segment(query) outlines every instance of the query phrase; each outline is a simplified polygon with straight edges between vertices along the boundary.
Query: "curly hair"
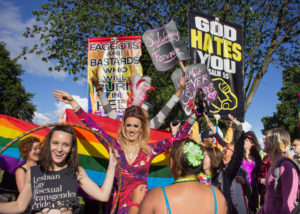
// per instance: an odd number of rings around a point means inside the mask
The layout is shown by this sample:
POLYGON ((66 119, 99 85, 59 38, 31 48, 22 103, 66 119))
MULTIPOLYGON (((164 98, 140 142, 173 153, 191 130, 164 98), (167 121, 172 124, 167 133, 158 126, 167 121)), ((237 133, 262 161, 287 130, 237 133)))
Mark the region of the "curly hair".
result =
POLYGON ((203 152, 203 148, 193 140, 188 138, 184 138, 184 139, 178 141, 174 141, 173 148, 172 146, 172 150, 170 153, 170 157, 173 161, 173 165, 171 169, 171 171, 175 179, 189 175, 198 175, 201 171, 203 166, 203 162, 198 166, 194 167, 190 165, 186 155, 183 151, 184 145, 187 143, 191 142, 199 146, 203 152))
POLYGON ((20 153, 21 158, 26 161, 31 150, 34 143, 36 142, 40 142, 40 139, 39 138, 30 136, 31 137, 28 137, 21 141, 19 145, 18 144, 18 148, 20 153))
POLYGON ((142 131, 140 135, 139 136, 139 143, 144 152, 148 154, 151 152, 150 148, 148 144, 150 133, 149 124, 146 116, 144 112, 141 107, 133 105, 127 108, 126 108, 122 121, 121 125, 118 131, 117 136, 118 143, 121 147, 122 151, 124 149, 124 145, 128 144, 128 140, 126 136, 125 127, 125 123, 127 118, 132 117, 138 118, 141 122, 142 126, 142 131))

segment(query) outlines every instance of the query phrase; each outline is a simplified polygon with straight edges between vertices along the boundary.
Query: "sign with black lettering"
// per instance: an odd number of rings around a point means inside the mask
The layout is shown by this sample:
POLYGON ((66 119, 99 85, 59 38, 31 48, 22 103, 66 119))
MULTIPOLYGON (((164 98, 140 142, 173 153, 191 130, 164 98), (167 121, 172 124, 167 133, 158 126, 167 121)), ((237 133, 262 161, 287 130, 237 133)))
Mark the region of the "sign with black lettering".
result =
MULTIPOLYGON (((189 104, 194 101, 195 96, 198 88, 201 88, 205 96, 208 105, 209 105, 215 101, 217 97, 217 92, 206 67, 206 65, 202 64, 192 64, 194 65, 187 66, 186 69, 185 76, 186 86, 183 91, 180 98, 181 103, 183 108, 186 115, 191 115, 192 111, 189 104)), ((172 73, 171 78, 176 89, 177 90, 182 73, 181 69, 177 69, 172 73)))
POLYGON ((181 40, 179 32, 173 20, 171 20, 168 24, 156 29, 152 29, 145 32, 142 37, 144 43, 147 49, 155 67, 159 71, 166 71, 170 69, 176 65, 180 61, 189 60, 190 56, 184 43, 185 42, 181 40))
POLYGON ((88 91, 89 95, 88 104, 88 112, 102 116, 106 116, 101 103, 98 98, 97 93, 90 79, 92 76, 95 69, 98 73, 99 81, 110 104, 120 117, 122 117, 127 105, 129 86, 129 82, 135 72, 136 72, 141 76, 143 75, 142 68, 139 59, 141 55, 141 36, 122 36, 118 37, 112 37, 90 38, 88 40, 88 91))
POLYGON ((243 121, 244 119, 244 90, 243 86, 244 82, 243 69, 243 35, 241 26, 221 20, 215 17, 190 11, 188 15, 188 19, 190 39, 190 46, 191 64, 198 63, 207 65, 208 70, 215 87, 218 92, 217 98, 209 107, 209 112, 213 114, 217 114, 221 115, 221 118, 226 118, 229 113, 235 116, 238 120, 243 121))

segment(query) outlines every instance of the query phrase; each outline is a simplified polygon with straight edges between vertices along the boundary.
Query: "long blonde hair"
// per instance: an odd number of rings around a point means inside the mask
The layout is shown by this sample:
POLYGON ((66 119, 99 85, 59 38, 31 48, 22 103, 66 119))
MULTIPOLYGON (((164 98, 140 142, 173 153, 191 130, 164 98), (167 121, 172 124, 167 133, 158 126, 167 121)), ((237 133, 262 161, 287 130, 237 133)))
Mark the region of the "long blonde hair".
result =
POLYGON ((272 154, 280 153, 283 154, 288 151, 289 147, 290 149, 291 141, 290 136, 288 132, 284 129, 281 128, 277 129, 273 129, 269 130, 266 132, 266 136, 268 139, 268 141, 272 143, 272 154))
POLYGON ((142 127, 142 131, 140 135, 138 140, 140 146, 147 155, 151 152, 148 143, 150 134, 150 130, 147 118, 141 107, 133 105, 126 109, 123 117, 122 122, 117 134, 117 141, 123 151, 124 147, 128 142, 125 131, 125 122, 128 117, 133 117, 137 118, 141 121, 142 127))

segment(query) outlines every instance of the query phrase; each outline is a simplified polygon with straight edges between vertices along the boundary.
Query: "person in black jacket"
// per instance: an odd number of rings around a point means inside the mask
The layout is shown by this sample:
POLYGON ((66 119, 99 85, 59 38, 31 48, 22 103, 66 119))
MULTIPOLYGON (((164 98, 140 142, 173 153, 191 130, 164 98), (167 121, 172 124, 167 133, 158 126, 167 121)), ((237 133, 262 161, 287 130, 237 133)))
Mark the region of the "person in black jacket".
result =
POLYGON ((243 160, 244 144, 244 137, 241 125, 237 125, 234 135, 235 143, 235 149, 230 161, 225 165, 222 160, 223 158, 223 153, 217 148, 213 146, 204 148, 204 152, 203 169, 204 173, 200 174, 198 178, 201 183, 210 184, 215 186, 219 188, 224 195, 228 206, 228 213, 233 214, 238 213, 234 206, 232 202, 231 197, 230 190, 232 182, 236 177, 241 165, 243 160))
POLYGON ((259 153, 260 147, 260 146, 256 137, 255 133, 253 131, 249 131, 245 133, 244 152, 244 158, 242 163, 242 167, 247 171, 248 175, 249 182, 251 186, 252 191, 251 195, 251 199, 249 202, 249 207, 250 213, 256 213, 258 206, 258 186, 257 179, 261 161, 261 157, 259 153))

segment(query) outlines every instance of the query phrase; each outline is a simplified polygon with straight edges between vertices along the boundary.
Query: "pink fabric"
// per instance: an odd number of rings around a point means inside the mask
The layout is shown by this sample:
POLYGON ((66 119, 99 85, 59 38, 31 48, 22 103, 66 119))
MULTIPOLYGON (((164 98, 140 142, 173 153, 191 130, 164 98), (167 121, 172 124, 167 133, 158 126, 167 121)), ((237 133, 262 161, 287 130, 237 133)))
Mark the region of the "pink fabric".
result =
POLYGON ((280 183, 276 195, 277 198, 275 206, 273 205, 274 195, 274 179, 273 172, 275 167, 277 163, 281 159, 272 164, 270 168, 266 177, 266 188, 265 203, 262 208, 258 212, 258 214, 266 213, 279 214, 289 214, 294 207, 295 207, 293 202, 297 199, 298 184, 299 180, 298 175, 296 169, 294 165, 288 161, 283 161, 281 165, 280 172, 280 183))
POLYGON ((242 164, 242 168, 246 170, 247 172, 247 173, 249 184, 252 184, 251 181, 252 183, 252 179, 251 174, 255 166, 255 163, 256 162, 252 161, 243 160, 242 164))

